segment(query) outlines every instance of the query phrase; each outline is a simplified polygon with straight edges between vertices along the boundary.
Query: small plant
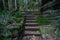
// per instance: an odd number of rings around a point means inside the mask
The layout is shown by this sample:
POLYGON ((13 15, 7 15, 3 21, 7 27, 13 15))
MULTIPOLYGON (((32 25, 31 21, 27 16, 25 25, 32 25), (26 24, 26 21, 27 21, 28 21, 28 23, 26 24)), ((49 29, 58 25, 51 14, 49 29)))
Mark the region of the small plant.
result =
POLYGON ((21 22, 21 18, 12 17, 14 18, 12 19, 16 21, 16 23, 20 23, 21 22))
POLYGON ((37 20, 40 26, 41 25, 46 25, 50 23, 48 19, 46 18, 38 18, 37 20))
POLYGON ((15 17, 18 18, 22 17, 21 13, 17 13, 16 12, 15 17))
POLYGON ((4 40, 4 37, 0 35, 0 40, 4 40))
POLYGON ((19 23, 21 22, 21 19, 19 18, 17 18, 16 22, 19 23))
POLYGON ((4 27, 5 25, 6 24, 0 23, 0 27, 4 27))
POLYGON ((12 17, 13 21, 14 20, 18 19, 16 17, 12 17))
POLYGON ((8 24, 12 24, 14 21, 15 20, 12 19, 8 20, 8 24))

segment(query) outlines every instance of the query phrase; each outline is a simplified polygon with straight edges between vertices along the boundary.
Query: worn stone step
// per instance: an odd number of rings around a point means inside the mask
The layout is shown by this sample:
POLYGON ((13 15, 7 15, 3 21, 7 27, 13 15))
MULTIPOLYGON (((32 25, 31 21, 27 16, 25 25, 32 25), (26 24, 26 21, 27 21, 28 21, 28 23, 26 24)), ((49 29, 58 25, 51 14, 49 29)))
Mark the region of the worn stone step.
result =
POLYGON ((25 26, 38 26, 38 23, 25 23, 25 26))
POLYGON ((40 31, 33 31, 25 30, 24 34, 29 34, 33 35, 40 34, 40 31))
POLYGON ((38 26, 38 24, 34 25, 30 24, 29 25, 25 24, 24 26, 38 26))
POLYGON ((26 32, 27 30, 30 31, 38 31, 40 29, 25 29, 26 32))
POLYGON ((26 23, 37 23, 37 21, 35 20, 26 20, 26 23))
POLYGON ((35 14, 29 13, 24 13, 21 15, 33 15, 35 14))
POLYGON ((36 20, 36 18, 26 18, 26 20, 36 20))
POLYGON ((28 16, 25 18, 37 18, 35 17, 31 16, 33 17, 28 16))
POLYGON ((41 36, 41 34, 24 34, 24 36, 30 36, 34 35, 37 36, 41 36))
POLYGON ((24 23, 29 25, 31 25, 29 24, 34 25, 39 24, 37 23, 24 23))
POLYGON ((38 16, 32 15, 26 15, 26 17, 36 17, 38 16))
POLYGON ((32 16, 36 17, 35 16, 37 15, 25 15, 26 17, 29 16, 31 17, 32 16))
POLYGON ((29 15, 35 15, 31 13, 24 13, 21 15, 26 15, 24 16, 29 15))
POLYGON ((36 18, 36 16, 26 16, 26 18, 36 18))
POLYGON ((32 26, 36 27, 40 25, 25 25, 26 28, 26 26, 29 27, 34 27, 32 26))
POLYGON ((36 17, 27 17, 26 20, 29 19, 36 19, 36 17))
POLYGON ((28 18, 25 20, 36 20, 36 18, 28 18))
POLYGON ((25 20, 28 21, 37 21, 35 20, 25 20))
POLYGON ((18 40, 18 38, 16 37, 14 38, 11 39, 13 40, 18 40))
POLYGON ((39 29, 41 27, 37 26, 25 26, 26 29, 34 28, 39 29))
POLYGON ((33 39, 37 40, 41 40, 41 36, 37 36, 34 35, 30 36, 25 36, 24 35, 23 40, 35 40, 33 39))
POLYGON ((26 23, 37 23, 37 21, 35 20, 26 20, 26 23))
POLYGON ((36 26, 25 26, 25 30, 39 30, 39 27, 38 26, 34 27, 36 26))

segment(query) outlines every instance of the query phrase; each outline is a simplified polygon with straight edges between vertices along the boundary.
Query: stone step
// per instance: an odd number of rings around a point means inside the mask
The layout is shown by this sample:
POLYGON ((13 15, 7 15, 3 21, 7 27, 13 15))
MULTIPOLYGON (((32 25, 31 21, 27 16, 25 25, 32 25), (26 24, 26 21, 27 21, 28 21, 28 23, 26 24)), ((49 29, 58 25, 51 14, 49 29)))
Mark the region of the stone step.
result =
POLYGON ((24 26, 38 26, 38 24, 34 25, 30 24, 29 25, 25 24, 24 26))
POLYGON ((26 21, 28 19, 36 19, 36 17, 26 17, 26 21))
POLYGON ((26 23, 37 23, 37 21, 35 20, 26 20, 26 23))
POLYGON ((30 36, 25 36, 24 35, 23 40, 31 40, 35 39, 36 40, 41 40, 41 36, 37 36, 34 35, 30 36), (33 38, 34 39, 32 39, 32 38, 33 38))
POLYGON ((29 13, 23 13, 23 15, 33 15, 35 14, 29 13))
POLYGON ((25 20, 37 20, 34 18, 28 18, 25 20))
POLYGON ((29 13, 24 13, 21 15, 33 15, 35 14, 29 13))
POLYGON ((29 35, 27 36, 23 36, 26 37, 33 37, 33 36, 37 37, 41 37, 42 36, 33 35, 29 35))
POLYGON ((33 17, 34 18, 38 16, 33 15, 27 15, 24 17, 28 18, 33 17))
POLYGON ((37 23, 37 21, 26 21, 26 23, 37 23))
POLYGON ((24 36, 30 36, 34 35, 37 36, 41 36, 41 34, 24 34, 24 36))
POLYGON ((36 35, 40 34, 40 31, 30 31, 32 30, 28 31, 30 30, 25 30, 24 34, 28 35, 32 34, 30 35, 36 35))
POLYGON ((25 30, 39 30, 39 27, 38 26, 34 27, 36 26, 25 26, 25 30))
POLYGON ((39 29, 41 27, 37 26, 25 26, 26 29, 34 28, 39 29))
POLYGON ((11 39, 13 40, 18 40, 18 38, 16 37, 14 38, 11 39))
POLYGON ((25 20, 28 21, 37 21, 35 20, 25 20))
POLYGON ((38 23, 25 23, 25 26, 38 26, 38 23))
POLYGON ((24 15, 27 17, 38 17, 35 15, 24 15))
POLYGON ((38 16, 33 14, 30 14, 26 15, 23 16, 27 17, 36 17, 38 16))
POLYGON ((34 25, 39 24, 37 23, 26 23, 24 24, 31 25, 29 24, 34 25))
POLYGON ((29 27, 34 27, 32 26, 36 27, 40 25, 25 25, 26 28, 26 26, 29 27))
POLYGON ((41 36, 41 34, 24 34, 24 36, 30 36, 34 35, 37 36, 41 36))
POLYGON ((36 15, 25 15, 26 17, 30 16, 31 18, 32 16, 36 17, 36 15))

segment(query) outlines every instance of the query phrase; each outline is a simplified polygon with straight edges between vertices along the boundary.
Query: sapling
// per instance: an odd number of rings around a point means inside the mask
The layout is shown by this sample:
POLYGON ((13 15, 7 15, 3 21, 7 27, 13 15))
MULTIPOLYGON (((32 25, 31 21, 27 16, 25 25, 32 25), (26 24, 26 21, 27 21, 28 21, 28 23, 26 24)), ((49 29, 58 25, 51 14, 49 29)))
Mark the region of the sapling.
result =
POLYGON ((8 22, 8 24, 11 24, 15 21, 13 19, 9 19, 8 22))

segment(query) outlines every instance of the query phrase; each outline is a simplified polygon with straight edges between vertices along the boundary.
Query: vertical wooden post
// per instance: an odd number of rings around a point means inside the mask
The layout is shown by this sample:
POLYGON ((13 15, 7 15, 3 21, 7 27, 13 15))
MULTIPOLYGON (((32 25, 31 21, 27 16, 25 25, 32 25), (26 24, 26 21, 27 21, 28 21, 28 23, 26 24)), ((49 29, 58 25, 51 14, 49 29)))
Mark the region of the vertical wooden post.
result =
POLYGON ((41 6, 42 3, 42 0, 39 0, 41 6))
POLYGON ((20 0, 16 0, 16 7, 18 7, 20 3, 19 4, 20 0))
POLYGON ((8 1, 8 7, 10 11, 10 7, 9 0, 8 1))
POLYGON ((18 3, 17 8, 19 11, 20 13, 20 0, 18 0, 18 3))
POLYGON ((5 5, 5 1, 3 0, 2 0, 4 8, 4 11, 6 9, 5 5))
POLYGON ((26 12, 28 8, 26 7, 28 7, 27 3, 28 5, 28 0, 24 0, 25 11, 26 9, 26 12))
POLYGON ((12 0, 8 0, 8 7, 10 11, 12 7, 12 0))
POLYGON ((17 8, 17 4, 16 0, 15 1, 15 11, 17 8))

